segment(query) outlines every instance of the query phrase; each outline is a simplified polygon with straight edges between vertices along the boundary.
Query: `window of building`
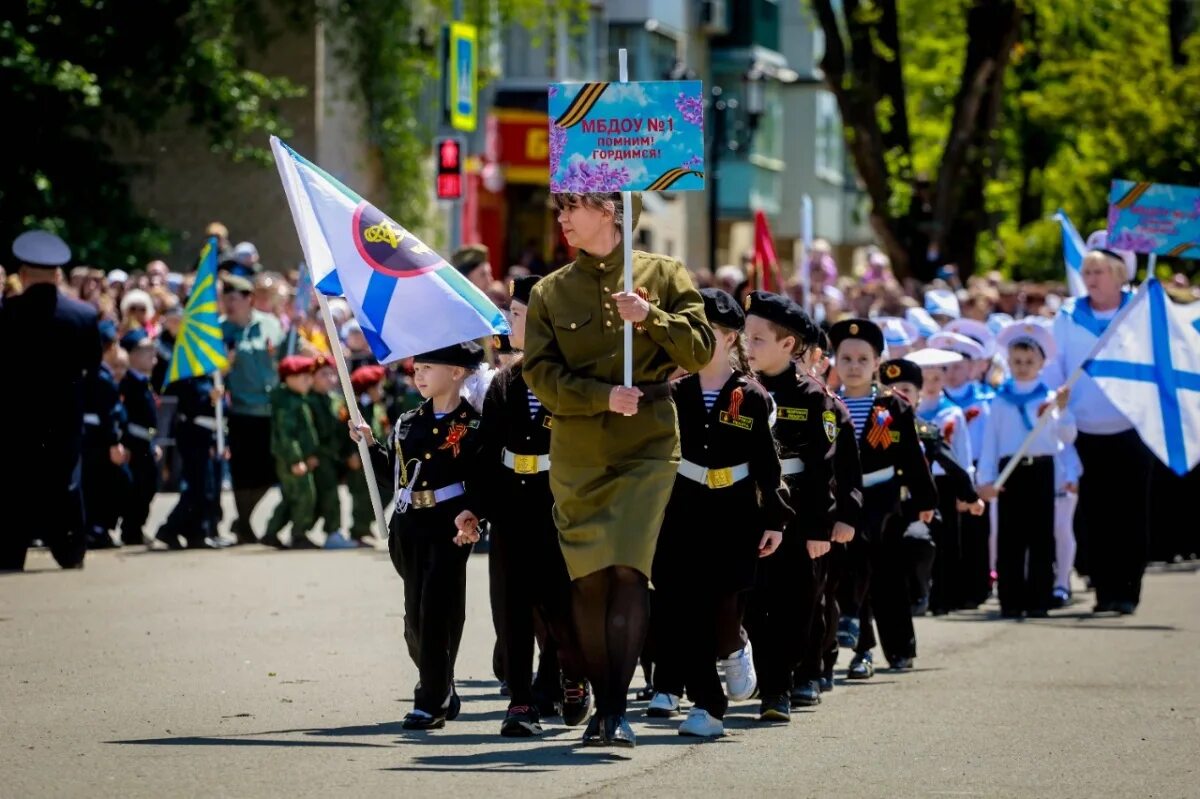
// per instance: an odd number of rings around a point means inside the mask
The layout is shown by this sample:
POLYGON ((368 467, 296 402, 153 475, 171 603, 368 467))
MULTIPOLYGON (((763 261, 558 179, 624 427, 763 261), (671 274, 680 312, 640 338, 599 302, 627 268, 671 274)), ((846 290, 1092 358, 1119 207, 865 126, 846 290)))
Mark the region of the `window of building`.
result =
POLYGON ((822 90, 816 96, 815 166, 816 176, 839 185, 844 181, 844 165, 845 161, 844 138, 839 111, 836 100, 832 93, 822 90))

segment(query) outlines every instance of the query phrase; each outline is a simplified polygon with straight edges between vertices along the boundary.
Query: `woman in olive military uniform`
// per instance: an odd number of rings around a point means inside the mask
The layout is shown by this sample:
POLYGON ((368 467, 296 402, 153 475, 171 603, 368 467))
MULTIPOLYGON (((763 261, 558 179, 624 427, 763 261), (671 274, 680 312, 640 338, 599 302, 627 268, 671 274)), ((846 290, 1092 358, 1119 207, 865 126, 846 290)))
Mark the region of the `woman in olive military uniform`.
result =
POLYGON ((648 626, 648 583, 657 537, 678 469, 680 449, 676 412, 666 380, 677 367, 695 373, 711 360, 715 337, 703 314, 703 302, 682 263, 668 257, 634 251, 632 269, 636 292, 623 292, 622 204, 619 193, 555 195, 559 221, 569 244, 580 249, 578 259, 543 279, 532 292, 526 331, 525 380, 554 418, 550 478, 560 543, 572 581, 572 610, 587 672, 594 689, 598 712, 585 731, 583 743, 634 746, 635 738, 625 719, 627 693, 648 626), (634 322, 633 387, 623 387, 623 322, 634 322))

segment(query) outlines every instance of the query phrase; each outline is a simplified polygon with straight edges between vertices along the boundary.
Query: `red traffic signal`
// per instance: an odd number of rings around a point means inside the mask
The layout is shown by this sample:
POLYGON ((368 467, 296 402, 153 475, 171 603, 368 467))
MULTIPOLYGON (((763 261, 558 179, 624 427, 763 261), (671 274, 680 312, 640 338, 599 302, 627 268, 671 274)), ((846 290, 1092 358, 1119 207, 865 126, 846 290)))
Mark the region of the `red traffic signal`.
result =
POLYGON ((443 138, 438 140, 435 152, 437 167, 437 198, 443 200, 456 200, 462 198, 463 178, 463 145, 460 139, 454 138, 443 138))

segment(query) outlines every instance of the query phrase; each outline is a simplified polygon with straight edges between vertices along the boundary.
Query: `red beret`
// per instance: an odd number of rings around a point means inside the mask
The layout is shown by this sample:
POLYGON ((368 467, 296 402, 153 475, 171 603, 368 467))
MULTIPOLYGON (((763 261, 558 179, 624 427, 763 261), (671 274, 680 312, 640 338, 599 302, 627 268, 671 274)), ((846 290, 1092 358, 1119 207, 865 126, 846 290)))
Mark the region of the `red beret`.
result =
POLYGON ((382 365, 370 365, 362 366, 354 370, 350 376, 352 387, 355 393, 360 394, 369 388, 383 381, 386 375, 386 370, 382 365))
POLYGON ((279 373, 281 380, 291 376, 303 374, 311 374, 315 368, 315 362, 313 358, 307 356, 292 355, 283 358, 279 364, 279 373))

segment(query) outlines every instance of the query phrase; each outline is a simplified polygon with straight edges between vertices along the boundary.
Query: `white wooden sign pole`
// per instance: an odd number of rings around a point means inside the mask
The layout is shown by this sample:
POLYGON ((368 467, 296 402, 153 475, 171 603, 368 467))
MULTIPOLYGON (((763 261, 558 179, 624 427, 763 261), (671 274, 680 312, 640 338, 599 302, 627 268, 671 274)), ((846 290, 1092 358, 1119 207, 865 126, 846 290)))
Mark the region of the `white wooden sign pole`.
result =
MULTIPOLYGON (((632 192, 622 190, 623 220, 622 240, 624 267, 624 292, 633 294, 633 243, 632 238, 633 222, 632 218, 633 212, 632 192)), ((624 386, 633 387, 633 323, 626 321, 624 325, 624 386)), ((623 47, 619 52, 619 82, 628 83, 627 51, 623 47)))

